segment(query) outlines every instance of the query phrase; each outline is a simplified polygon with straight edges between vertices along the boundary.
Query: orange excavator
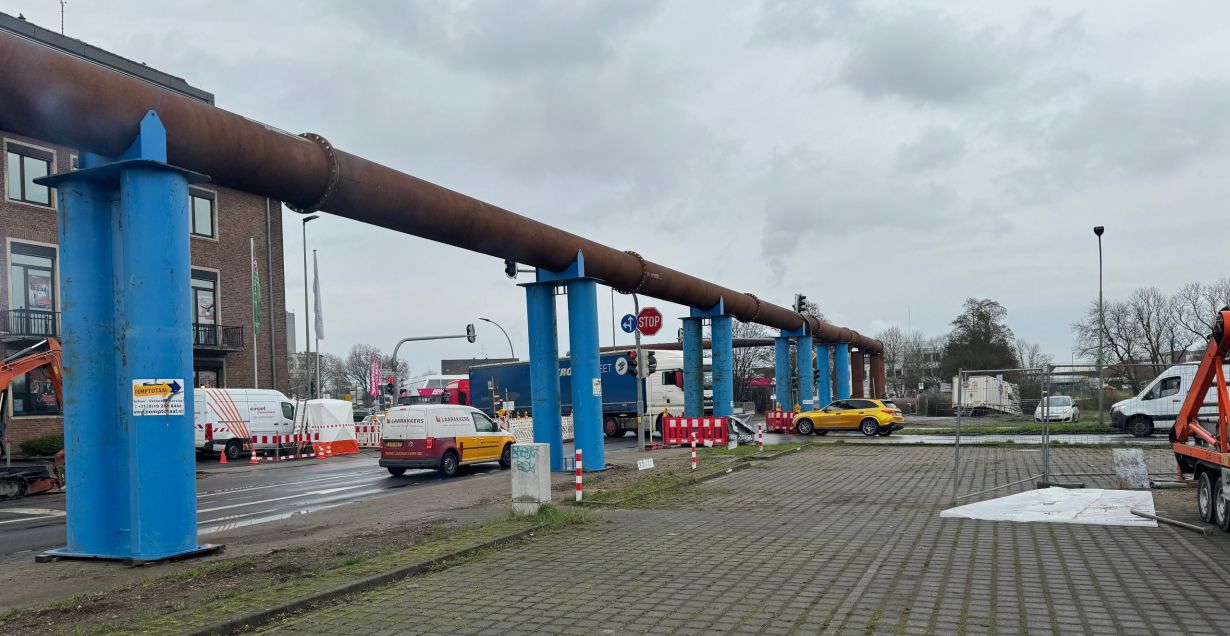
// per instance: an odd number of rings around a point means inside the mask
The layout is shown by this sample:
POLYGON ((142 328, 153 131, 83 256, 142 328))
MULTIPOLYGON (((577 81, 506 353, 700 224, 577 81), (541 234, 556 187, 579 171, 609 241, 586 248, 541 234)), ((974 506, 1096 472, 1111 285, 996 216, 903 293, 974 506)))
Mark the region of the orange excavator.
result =
POLYGON ((1190 474, 1198 481, 1197 503, 1200 516, 1205 522, 1214 523, 1224 531, 1230 532, 1230 504, 1223 495, 1224 485, 1230 477, 1230 446, 1228 442, 1228 428, 1230 424, 1230 397, 1227 392, 1225 364, 1230 344, 1230 307, 1225 307, 1216 314, 1207 347, 1171 432, 1171 443, 1181 473, 1190 474))
MULTIPOLYGON (((0 362, 0 440, 4 440, 3 452, 8 453, 5 415, 7 397, 13 380, 41 367, 48 367, 50 381, 59 403, 63 405, 62 368, 62 351, 58 341, 49 338, 12 355, 0 362)), ((41 464, 37 465, 0 467, 0 499, 12 499, 57 488, 63 486, 63 473, 64 457, 62 449, 56 456, 54 465, 41 464)))

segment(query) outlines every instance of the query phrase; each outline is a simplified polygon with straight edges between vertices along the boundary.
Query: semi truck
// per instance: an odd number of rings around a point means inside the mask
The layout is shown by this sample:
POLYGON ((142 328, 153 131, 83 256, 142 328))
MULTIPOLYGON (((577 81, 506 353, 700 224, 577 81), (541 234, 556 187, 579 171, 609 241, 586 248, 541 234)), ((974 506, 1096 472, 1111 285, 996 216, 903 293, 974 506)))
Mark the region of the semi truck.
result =
MULTIPOLYGON (((469 385, 472 405, 493 417, 497 416, 500 410, 532 414, 529 361, 474 366, 470 369, 469 385)), ((674 416, 682 415, 684 406, 682 353, 678 351, 657 351, 643 350, 643 359, 639 367, 645 408, 643 414, 651 418, 655 430, 660 430, 660 420, 664 412, 674 416)), ((636 429, 636 377, 629 372, 629 352, 601 353, 600 368, 604 433, 611 437, 620 437, 636 429)), ((560 358, 559 390, 562 415, 572 411, 570 358, 560 358)), ((706 414, 712 411, 711 371, 707 357, 704 368, 705 385, 704 398, 706 414)))

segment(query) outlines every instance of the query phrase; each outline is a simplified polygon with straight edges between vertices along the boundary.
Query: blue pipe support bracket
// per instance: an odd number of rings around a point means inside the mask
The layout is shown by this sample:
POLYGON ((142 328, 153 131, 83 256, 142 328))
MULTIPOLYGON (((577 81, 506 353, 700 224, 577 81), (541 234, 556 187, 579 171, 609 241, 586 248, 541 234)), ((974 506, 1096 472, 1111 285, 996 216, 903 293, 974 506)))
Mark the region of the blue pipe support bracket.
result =
POLYGON ((703 365, 702 318, 683 318, 684 417, 704 417, 704 376, 703 365))
POLYGON ((815 402, 813 354, 813 338, 809 336, 800 336, 797 340, 797 353, 796 358, 797 362, 800 406, 802 411, 809 411, 816 408, 815 402))
POLYGON ((728 417, 733 415, 733 362, 732 317, 728 315, 711 317, 711 361, 713 384, 713 415, 719 417, 728 417))
POLYGON ((843 343, 839 343, 834 346, 834 359, 836 391, 836 399, 847 399, 851 397, 851 384, 850 373, 851 375, 849 344, 843 343))
POLYGON ((815 347, 816 355, 816 363, 819 370, 819 380, 817 384, 817 403, 816 408, 822 408, 833 401, 830 353, 830 346, 825 344, 820 344, 815 347))
MULTIPOLYGON (((551 471, 564 470, 559 379, 558 343, 554 284, 530 284, 525 286, 526 291, 532 414, 533 420, 533 437, 535 442, 550 444, 551 471)), ((475 386, 471 391, 483 389, 475 386)))
POLYGON ((583 453, 583 468, 587 471, 605 470, 602 399, 598 331, 596 283, 593 279, 583 278, 567 281, 568 300, 569 338, 571 353, 571 385, 574 425, 575 447, 583 453))
POLYGON ((166 130, 153 110, 141 121, 139 135, 127 152, 116 158, 82 155, 83 169, 39 180, 58 189, 60 263, 64 362, 67 546, 45 556, 151 561, 197 553, 219 547, 198 545, 193 419, 189 228, 188 183, 207 180, 204 176, 166 165, 166 130))
POLYGON ((790 337, 776 337, 775 342, 775 367, 776 401, 782 410, 792 410, 791 396, 792 392, 790 367, 789 360, 791 341, 790 337))

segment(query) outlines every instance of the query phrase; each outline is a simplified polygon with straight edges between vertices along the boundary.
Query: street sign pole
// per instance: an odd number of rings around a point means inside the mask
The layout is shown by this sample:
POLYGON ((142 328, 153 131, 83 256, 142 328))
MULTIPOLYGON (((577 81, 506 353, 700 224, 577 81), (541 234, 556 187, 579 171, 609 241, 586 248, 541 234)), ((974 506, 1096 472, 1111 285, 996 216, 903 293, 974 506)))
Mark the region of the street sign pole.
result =
MULTIPOLYGON (((644 409, 642 378, 642 369, 648 369, 648 362, 642 357, 641 340, 641 332, 639 326, 635 331, 635 352, 637 360, 637 373, 635 378, 637 399, 637 421, 638 451, 643 452, 646 447, 645 438, 644 409)), ((640 312, 638 294, 632 293, 635 315, 639 316, 640 312)))

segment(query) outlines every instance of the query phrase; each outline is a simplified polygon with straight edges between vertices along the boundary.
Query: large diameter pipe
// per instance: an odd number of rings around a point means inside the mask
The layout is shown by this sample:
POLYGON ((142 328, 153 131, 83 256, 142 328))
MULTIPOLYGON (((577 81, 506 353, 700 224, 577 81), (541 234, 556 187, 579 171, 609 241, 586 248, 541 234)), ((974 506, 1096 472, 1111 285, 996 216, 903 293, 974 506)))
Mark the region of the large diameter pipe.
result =
POLYGON ((856 398, 864 398, 865 371, 865 365, 864 352, 861 350, 854 350, 850 352, 851 378, 851 397, 856 398))
POLYGON ((709 308, 723 300, 727 313, 744 321, 792 331, 807 323, 812 334, 823 342, 847 342, 865 350, 881 351, 882 343, 787 309, 648 261, 336 149, 326 143, 291 134, 9 33, 0 34, 0 128, 109 156, 120 155, 136 136, 138 123, 148 110, 156 110, 168 131, 168 162, 209 175, 218 184, 287 202, 299 208, 319 209, 347 218, 552 271, 564 270, 580 251, 584 254, 587 274, 623 291, 631 291, 690 307, 709 308))
POLYGON ((886 378, 884 356, 882 353, 874 353, 870 355, 870 374, 872 385, 872 397, 879 399, 887 398, 886 385, 886 378))

